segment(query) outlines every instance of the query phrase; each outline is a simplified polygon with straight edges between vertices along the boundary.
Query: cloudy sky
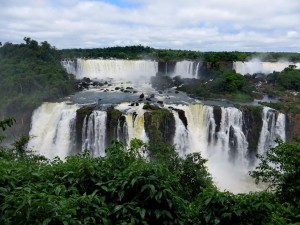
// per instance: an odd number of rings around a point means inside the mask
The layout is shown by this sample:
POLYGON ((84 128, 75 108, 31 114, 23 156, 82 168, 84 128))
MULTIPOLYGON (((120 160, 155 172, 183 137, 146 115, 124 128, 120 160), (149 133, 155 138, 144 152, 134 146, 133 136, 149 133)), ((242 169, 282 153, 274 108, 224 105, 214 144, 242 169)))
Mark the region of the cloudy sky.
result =
POLYGON ((18 43, 22 42, 24 37, 30 37, 40 42, 45 40, 60 49, 65 48, 92 48, 114 46, 135 45, 139 44, 157 48, 185 49, 207 51, 283 51, 300 52, 300 0, 0 0, 0 41, 3 43, 7 42, 18 43))

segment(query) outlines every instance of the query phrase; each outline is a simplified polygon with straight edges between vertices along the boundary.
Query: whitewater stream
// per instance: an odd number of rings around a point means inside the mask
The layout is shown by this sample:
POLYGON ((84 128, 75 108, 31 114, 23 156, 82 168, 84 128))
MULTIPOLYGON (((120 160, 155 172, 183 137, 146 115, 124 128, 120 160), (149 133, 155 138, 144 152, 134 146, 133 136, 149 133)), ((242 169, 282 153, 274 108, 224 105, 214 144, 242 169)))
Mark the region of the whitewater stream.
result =
MULTIPOLYGON (((173 116, 175 126, 173 143, 181 157, 194 152, 200 152, 204 158, 208 159, 207 166, 216 184, 220 190, 226 190, 236 193, 255 191, 260 189, 249 176, 248 172, 258 163, 250 160, 247 124, 244 113, 230 102, 225 100, 207 101, 200 101, 189 97, 184 93, 170 89, 163 91, 154 90, 150 84, 150 78, 158 73, 158 65, 156 61, 138 60, 125 60, 79 59, 75 60, 66 60, 62 62, 67 71, 73 74, 79 79, 86 77, 106 84, 96 87, 92 86, 67 98, 55 103, 45 103, 35 110, 32 117, 32 124, 30 132, 31 139, 27 147, 49 158, 57 156, 63 158, 75 152, 78 135, 76 131, 77 110, 84 106, 94 106, 95 110, 89 115, 84 118, 80 128, 81 134, 80 150, 90 149, 92 156, 104 156, 107 145, 108 125, 108 116, 106 110, 111 106, 122 113, 125 125, 121 127, 121 121, 117 122, 115 139, 123 140, 127 143, 134 138, 138 138, 146 142, 150 141, 146 131, 144 114, 148 111, 142 108, 147 102, 169 110, 173 116), (217 118, 215 105, 218 105, 220 112, 217 118), (180 117, 179 111, 184 112, 185 121, 180 117), (142 93, 144 98, 139 98, 142 93)), ((274 138, 279 137, 285 141, 286 136, 285 132, 286 120, 285 115, 265 106, 262 111, 262 118, 259 138, 257 146, 257 152, 262 154, 270 147, 275 145, 274 138)), ((196 78, 201 62, 182 61, 175 66, 173 75, 180 74, 187 78, 196 78)), ((240 64, 236 63, 234 67, 238 70, 244 70, 240 64)))

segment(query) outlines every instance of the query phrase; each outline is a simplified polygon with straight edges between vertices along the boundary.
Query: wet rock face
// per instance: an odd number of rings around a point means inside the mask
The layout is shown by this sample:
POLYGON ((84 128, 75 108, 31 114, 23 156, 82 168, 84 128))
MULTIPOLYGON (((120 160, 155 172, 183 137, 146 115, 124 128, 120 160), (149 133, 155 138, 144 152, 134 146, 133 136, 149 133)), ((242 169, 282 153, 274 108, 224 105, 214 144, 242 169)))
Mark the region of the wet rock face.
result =
POLYGON ((176 109, 174 108, 172 109, 178 112, 178 115, 180 119, 186 128, 187 130, 188 123, 187 119, 185 115, 185 112, 183 110, 179 109, 176 109))
POLYGON ((295 137, 300 137, 300 114, 287 114, 287 122, 286 133, 287 141, 292 142, 293 142, 295 137))
POLYGON ((78 153, 81 151, 82 141, 82 130, 85 116, 90 116, 90 115, 93 111, 96 108, 94 107, 82 107, 76 111, 76 145, 75 152, 78 153))
POLYGON ((151 141, 156 142, 160 142, 164 141, 168 142, 172 144, 175 133, 175 120, 173 115, 169 110, 165 109, 156 109, 158 110, 148 111, 150 112, 145 112, 144 116, 145 124, 145 130, 147 135, 151 141))
POLYGON ((168 74, 173 73, 176 65, 176 61, 162 61, 158 62, 158 73, 161 74, 168 74))
POLYGON ((106 110, 107 112, 107 123, 106 127, 107 131, 107 144, 110 145, 111 141, 117 138, 117 134, 118 124, 119 119, 120 119, 122 124, 119 125, 123 125, 126 118, 122 117, 122 112, 113 108, 110 108, 106 110))
POLYGON ((235 158, 236 160, 236 157, 238 153, 239 149, 238 148, 238 142, 237 137, 236 137, 234 128, 231 126, 230 125, 229 132, 229 137, 230 155, 231 157, 230 158, 233 162, 235 158))
POLYGON ((243 131, 246 136, 249 145, 248 146, 248 151, 250 162, 254 162, 256 154, 257 154, 257 148, 261 130, 263 122, 262 121, 262 107, 254 106, 243 106, 241 109, 243 113, 243 131))
POLYGON ((216 133, 220 131, 220 127, 222 115, 221 107, 218 106, 214 106, 213 111, 215 121, 216 125, 215 132, 216 133))

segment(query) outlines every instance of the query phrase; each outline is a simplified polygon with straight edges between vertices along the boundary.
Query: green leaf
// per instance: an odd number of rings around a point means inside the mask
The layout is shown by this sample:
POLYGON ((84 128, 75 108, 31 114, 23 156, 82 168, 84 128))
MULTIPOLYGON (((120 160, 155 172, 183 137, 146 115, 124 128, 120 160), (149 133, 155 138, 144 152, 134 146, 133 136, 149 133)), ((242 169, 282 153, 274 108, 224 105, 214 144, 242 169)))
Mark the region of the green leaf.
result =
POLYGON ((59 186, 55 188, 55 193, 58 197, 61 191, 61 187, 59 186))
POLYGON ((114 208, 114 212, 116 212, 120 210, 123 206, 124 205, 118 205, 114 208))
POLYGON ((143 207, 139 212, 142 219, 146 218, 145 217, 146 211, 143 207))
POLYGON ((48 218, 43 221, 43 225, 48 225, 51 220, 51 218, 48 218))
POLYGON ((206 207, 210 202, 211 202, 212 198, 208 198, 205 202, 206 207))

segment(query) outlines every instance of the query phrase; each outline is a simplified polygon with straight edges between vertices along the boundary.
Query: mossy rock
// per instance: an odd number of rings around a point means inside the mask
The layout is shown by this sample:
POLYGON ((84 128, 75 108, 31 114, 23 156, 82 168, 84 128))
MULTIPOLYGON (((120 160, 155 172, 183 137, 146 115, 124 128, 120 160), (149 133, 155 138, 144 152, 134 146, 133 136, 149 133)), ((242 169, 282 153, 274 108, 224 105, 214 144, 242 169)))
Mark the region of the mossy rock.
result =
POLYGON ((299 138, 300 136, 300 114, 296 114, 290 113, 286 115, 287 120, 286 127, 286 140, 289 142, 293 143, 295 142, 295 138, 299 138))
POLYGON ((246 136, 248 143, 248 152, 250 160, 250 162, 254 162, 255 158, 255 156, 257 153, 257 148, 261 130, 263 123, 262 118, 263 108, 259 106, 241 106, 240 109, 243 113, 243 131, 246 136))
POLYGON ((126 120, 122 119, 122 112, 111 107, 107 109, 107 133, 106 131, 107 137, 107 142, 108 144, 113 140, 117 138, 117 134, 118 122, 120 118, 120 126, 123 127, 125 121, 126 120))
POLYGON ((146 103, 143 107, 144 110, 157 110, 161 109, 161 108, 155 105, 147 104, 146 103))
POLYGON ((164 141, 166 141, 172 144, 175 133, 175 120, 173 115, 169 110, 165 109, 158 109, 160 110, 156 110, 149 112, 145 112, 144 116, 145 124, 145 130, 150 140, 159 142, 164 141))

